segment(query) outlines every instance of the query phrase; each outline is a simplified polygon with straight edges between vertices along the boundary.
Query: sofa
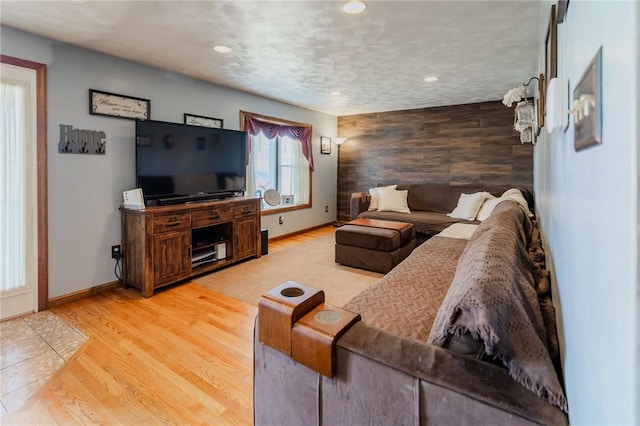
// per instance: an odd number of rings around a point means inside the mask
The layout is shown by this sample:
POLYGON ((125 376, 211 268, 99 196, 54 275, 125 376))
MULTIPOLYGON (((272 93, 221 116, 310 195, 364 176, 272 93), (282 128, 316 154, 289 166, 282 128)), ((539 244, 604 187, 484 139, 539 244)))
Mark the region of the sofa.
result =
MULTIPOLYGON (((412 254, 372 286, 355 296, 342 308, 362 315, 360 319, 335 341, 335 376, 326 377, 296 362, 290 357, 260 342, 257 333, 254 339, 254 421, 256 425, 421 424, 450 425, 455 424, 564 425, 568 423, 566 402, 559 377, 555 314, 550 296, 548 275, 544 268, 544 256, 536 224, 518 203, 504 199, 496 205, 492 213, 469 235, 461 237, 446 231, 431 238, 414 250, 412 254)), ((259 314, 256 319, 256 330, 261 319, 259 314)))
MULTIPOLYGON (((411 223, 416 227, 418 245, 453 224, 461 222, 469 222, 465 220, 448 216, 453 212, 460 200, 461 194, 472 194, 486 192, 492 196, 499 197, 512 187, 507 186, 489 185, 455 185, 422 183, 424 184, 394 185, 393 189, 407 192, 406 201, 406 208, 391 207, 387 210, 379 211, 376 204, 375 208, 371 210, 373 192, 385 186, 370 189, 369 192, 355 192, 351 194, 350 205, 350 219, 353 220, 358 218, 387 220, 411 223)), ((527 188, 517 188, 522 195, 530 212, 534 211, 533 195, 527 188)), ((480 222, 472 220, 475 224, 480 222)))

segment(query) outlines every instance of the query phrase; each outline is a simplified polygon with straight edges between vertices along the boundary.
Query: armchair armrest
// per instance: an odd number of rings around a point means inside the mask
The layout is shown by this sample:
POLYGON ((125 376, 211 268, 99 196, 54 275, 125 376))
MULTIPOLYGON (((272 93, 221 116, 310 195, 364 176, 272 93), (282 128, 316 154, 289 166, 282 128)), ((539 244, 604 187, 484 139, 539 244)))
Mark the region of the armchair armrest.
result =
POLYGON ((355 192, 351 194, 350 205, 350 220, 356 219, 361 212, 368 210, 370 202, 370 195, 365 192, 355 192))

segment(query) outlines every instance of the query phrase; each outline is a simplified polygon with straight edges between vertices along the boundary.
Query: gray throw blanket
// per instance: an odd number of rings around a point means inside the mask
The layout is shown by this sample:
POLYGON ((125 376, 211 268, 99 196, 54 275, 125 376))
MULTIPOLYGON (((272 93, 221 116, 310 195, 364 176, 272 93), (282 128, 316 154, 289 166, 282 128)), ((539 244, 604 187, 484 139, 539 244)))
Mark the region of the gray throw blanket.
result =
POLYGON ((468 334, 482 342, 485 352, 503 363, 515 381, 567 412, 567 403, 548 352, 544 325, 536 292, 531 261, 528 255, 526 243, 531 227, 529 219, 514 202, 506 201, 499 204, 490 217, 480 225, 468 243, 459 260, 452 284, 436 317, 428 339, 429 343, 444 347, 452 334, 468 334))

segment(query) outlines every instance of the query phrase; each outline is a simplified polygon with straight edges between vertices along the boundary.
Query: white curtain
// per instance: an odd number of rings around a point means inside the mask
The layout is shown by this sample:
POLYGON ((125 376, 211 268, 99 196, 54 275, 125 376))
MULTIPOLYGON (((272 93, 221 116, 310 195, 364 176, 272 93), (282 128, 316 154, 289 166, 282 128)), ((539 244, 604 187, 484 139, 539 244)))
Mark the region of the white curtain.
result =
POLYGON ((310 166, 308 161, 303 154, 302 145, 301 143, 293 143, 293 165, 294 171, 293 176, 294 200, 294 204, 308 204, 310 195, 310 166))
POLYGON ((13 291, 18 291, 26 286, 25 234, 26 230, 25 226, 26 186, 24 171, 25 161, 24 131, 25 127, 26 101, 27 89, 19 84, 13 84, 2 82, 0 95, 2 114, 2 122, 0 151, 0 283, 2 292, 13 291))

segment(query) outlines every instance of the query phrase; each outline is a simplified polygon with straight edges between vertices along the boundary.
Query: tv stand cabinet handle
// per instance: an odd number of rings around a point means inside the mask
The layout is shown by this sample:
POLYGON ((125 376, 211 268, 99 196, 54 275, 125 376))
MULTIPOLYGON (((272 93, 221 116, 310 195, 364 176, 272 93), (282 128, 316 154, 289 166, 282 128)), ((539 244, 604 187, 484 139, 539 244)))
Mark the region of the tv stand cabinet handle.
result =
POLYGON ((173 227, 178 226, 181 224, 178 222, 174 222, 176 223, 169 223, 165 226, 168 227, 173 227))

